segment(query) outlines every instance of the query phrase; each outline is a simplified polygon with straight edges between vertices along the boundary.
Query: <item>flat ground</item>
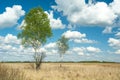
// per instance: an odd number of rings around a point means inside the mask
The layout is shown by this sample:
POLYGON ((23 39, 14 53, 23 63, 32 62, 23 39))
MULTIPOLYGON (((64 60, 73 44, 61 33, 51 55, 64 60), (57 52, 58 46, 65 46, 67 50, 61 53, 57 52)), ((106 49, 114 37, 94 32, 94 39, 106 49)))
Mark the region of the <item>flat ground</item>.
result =
POLYGON ((120 64, 114 63, 62 63, 62 68, 59 67, 60 63, 43 63, 41 67, 41 70, 37 71, 34 69, 33 68, 33 64, 31 63, 3 63, 6 65, 14 68, 18 68, 22 71, 24 71, 27 77, 31 79, 29 80, 120 80, 120 64))

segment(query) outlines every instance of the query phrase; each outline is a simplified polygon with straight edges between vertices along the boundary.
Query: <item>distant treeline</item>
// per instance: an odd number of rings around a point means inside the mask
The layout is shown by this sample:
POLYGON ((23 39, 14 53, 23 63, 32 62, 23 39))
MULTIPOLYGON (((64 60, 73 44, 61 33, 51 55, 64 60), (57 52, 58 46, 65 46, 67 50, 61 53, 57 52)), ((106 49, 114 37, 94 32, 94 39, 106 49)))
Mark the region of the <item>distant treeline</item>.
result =
MULTIPOLYGON (((43 63, 118 63, 116 62, 103 61, 75 61, 77 62, 73 61, 61 61, 63 62, 57 61, 58 62, 52 61, 43 61, 43 63)), ((34 63, 34 61, 1 61, 1 63, 34 63)))

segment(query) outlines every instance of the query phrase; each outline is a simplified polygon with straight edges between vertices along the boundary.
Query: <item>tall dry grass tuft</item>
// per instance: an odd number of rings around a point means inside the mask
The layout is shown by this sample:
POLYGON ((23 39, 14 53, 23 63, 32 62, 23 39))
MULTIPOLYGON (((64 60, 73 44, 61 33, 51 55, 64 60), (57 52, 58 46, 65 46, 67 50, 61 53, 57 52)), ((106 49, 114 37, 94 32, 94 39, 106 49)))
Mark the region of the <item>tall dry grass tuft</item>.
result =
POLYGON ((27 80, 26 77, 25 73, 21 71, 19 70, 21 69, 17 69, 11 68, 1 63, 0 64, 0 80, 27 80))

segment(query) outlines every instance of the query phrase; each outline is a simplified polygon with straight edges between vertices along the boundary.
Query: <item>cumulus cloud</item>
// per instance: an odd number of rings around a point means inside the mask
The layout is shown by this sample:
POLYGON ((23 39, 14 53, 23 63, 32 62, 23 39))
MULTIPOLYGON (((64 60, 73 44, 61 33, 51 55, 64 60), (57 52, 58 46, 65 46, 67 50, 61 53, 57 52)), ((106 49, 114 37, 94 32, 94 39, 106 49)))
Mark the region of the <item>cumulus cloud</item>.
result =
POLYGON ((84 32, 83 34, 78 31, 71 31, 69 30, 65 32, 61 35, 64 36, 72 41, 74 41, 76 43, 96 43, 96 41, 94 40, 90 40, 86 38, 86 34, 84 32))
POLYGON ((58 53, 57 46, 56 42, 52 42, 47 44, 43 47, 46 51, 46 54, 50 55, 57 54, 58 53))
POLYGON ((109 38, 109 41, 108 39, 109 46, 114 47, 112 48, 120 49, 120 44, 119 46, 120 42, 120 39, 113 38, 109 38))
POLYGON ((120 38, 120 32, 119 32, 114 35, 119 38, 120 38))
POLYGON ((65 24, 63 24, 61 19, 59 18, 55 19, 54 16, 53 11, 47 12, 46 10, 45 12, 48 16, 48 17, 50 20, 50 25, 52 29, 64 29, 65 28, 65 24))
POLYGON ((91 46, 86 48, 88 52, 98 53, 102 51, 98 48, 92 47, 91 46))
POLYGON ((73 53, 77 53, 78 55, 88 55, 90 52, 90 54, 95 53, 100 53, 101 51, 101 49, 89 46, 90 47, 75 47, 70 51, 73 53), (87 53, 88 54, 86 54, 86 53, 87 53))
MULTIPOLYGON (((112 47, 114 50, 115 55, 116 54, 120 54, 120 44, 119 46, 120 42, 120 37, 118 38, 113 38, 109 38, 108 42, 110 47, 112 47)), ((116 36, 118 37, 119 35, 119 33, 117 33, 116 36)))
POLYGON ((46 48, 56 48, 57 46, 57 45, 54 41, 52 44, 52 42, 44 46, 46 48))
POLYGON ((85 48, 82 48, 76 47, 72 49, 72 52, 77 53, 79 55, 84 55, 84 52, 85 48))
POLYGON ((118 50, 115 51, 116 54, 120 54, 120 49, 118 50))
MULTIPOLYGON (((63 12, 63 15, 66 16, 67 16, 67 20, 72 24, 76 24, 84 26, 100 26, 104 27, 113 26, 118 23, 120 23, 120 20, 117 19, 120 17, 120 0, 113 0, 113 2, 109 4, 108 4, 104 2, 94 2, 93 4, 93 0, 89 0, 89 1, 88 5, 86 2, 85 4, 85 0, 74 0, 76 1, 70 0, 55 0, 56 4, 57 5, 53 5, 52 8, 60 12, 63 12)), ((109 32, 111 32, 109 31, 113 28, 106 28, 104 32, 104 33, 109 32)))
POLYGON ((12 7, 6 7, 6 11, 1 14, 0 15, 0 19, 1 17, 0 22, 0 28, 10 27, 16 25, 18 20, 19 20, 21 16, 25 15, 25 11, 23 9, 22 11, 22 6, 20 5, 15 5, 12 7))
POLYGON ((16 36, 14 36, 11 34, 7 34, 5 38, 4 37, 4 42, 7 43, 13 43, 20 44, 20 40, 18 40, 16 36))
POLYGON ((94 40, 90 40, 85 38, 80 38, 82 39, 74 39, 73 41, 76 43, 96 43, 98 42, 94 40))
POLYGON ((86 34, 81 34, 80 32, 76 31, 71 31, 70 30, 66 31, 64 34, 63 32, 63 36, 65 36, 67 38, 73 38, 71 39, 78 38, 82 38, 86 37, 86 34))
MULTIPOLYGON (((10 52, 8 51, 12 52, 16 52, 16 53, 20 51, 23 51, 24 48, 20 45, 20 40, 17 39, 17 37, 11 34, 7 34, 5 37, 1 36, 0 37, 0 41, 1 45, 0 43, 0 49, 1 51, 0 52, 4 51, 6 52, 10 52)), ((3 52, 3 53, 4 53, 5 52, 3 52)))
POLYGON ((20 40, 18 40, 16 36, 14 36, 11 34, 7 34, 5 37, 1 36, 0 37, 0 43, 3 44, 20 44, 20 40))
POLYGON ((120 5, 120 0, 113 0, 113 1, 110 5, 110 6, 114 13, 118 15, 119 17, 120 15, 120 7, 119 3, 120 5))
POLYGON ((103 31, 103 33, 112 33, 112 27, 106 27, 103 31))

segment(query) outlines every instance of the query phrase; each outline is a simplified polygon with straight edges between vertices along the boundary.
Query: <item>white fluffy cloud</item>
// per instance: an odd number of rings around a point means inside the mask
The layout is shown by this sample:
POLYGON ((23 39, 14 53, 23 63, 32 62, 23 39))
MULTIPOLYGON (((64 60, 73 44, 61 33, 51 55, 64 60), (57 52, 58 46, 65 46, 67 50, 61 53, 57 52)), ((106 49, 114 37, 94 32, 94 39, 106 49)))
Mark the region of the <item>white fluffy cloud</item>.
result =
POLYGON ((84 55, 85 48, 74 47, 72 50, 72 52, 77 53, 79 55, 84 55))
POLYGON ((88 52, 98 53, 102 51, 98 48, 92 47, 91 46, 86 48, 88 52))
POLYGON ((44 46, 46 48, 56 48, 57 46, 58 45, 54 42, 55 43, 50 43, 44 46))
POLYGON ((82 39, 74 39, 73 41, 76 43, 96 43, 98 42, 94 40, 90 40, 85 38, 80 38, 82 39))
POLYGON ((5 37, 1 36, 0 37, 0 43, 3 44, 20 44, 20 40, 17 39, 17 37, 11 34, 7 34, 5 37))
POLYGON ((46 51, 46 54, 53 55, 58 53, 57 46, 56 42, 52 42, 47 44, 43 47, 46 51))
POLYGON ((22 11, 22 6, 20 5, 15 5, 12 7, 6 7, 6 11, 1 14, 0 15, 0 19, 1 17, 0 22, 0 28, 10 27, 16 25, 18 20, 19 20, 21 16, 25 15, 25 11, 23 9, 22 11))
POLYGON ((10 52, 8 51, 12 52, 16 52, 17 54, 18 51, 22 51, 23 49, 23 48, 20 44, 20 40, 17 39, 17 37, 11 34, 7 34, 5 37, 1 36, 0 37, 0 41, 1 45, 0 43, 0 49, 1 51, 0 52, 5 51, 6 52, 10 52))
POLYGON ((109 46, 114 47, 112 48, 120 49, 120 44, 119 46, 120 42, 120 39, 113 38, 109 38, 109 41, 108 39, 109 46))
MULTIPOLYGON (((116 19, 120 17, 120 0, 113 0, 113 2, 109 4, 108 4, 104 2, 96 2, 93 4, 94 3, 90 3, 90 0, 89 1, 89 4, 85 3, 85 0, 78 0, 72 1, 74 0, 55 0, 55 1, 57 5, 53 5, 52 8, 60 12, 63 12, 63 15, 67 16, 68 21, 73 24, 77 24, 85 26, 87 25, 92 26, 101 26, 105 27, 112 26, 117 23, 115 23, 115 22, 119 23, 120 21, 116 21, 116 19)), ((107 28, 107 30, 111 31, 110 30, 110 29, 107 28)))
POLYGON ((120 44, 119 46, 120 42, 119 31, 115 36, 119 37, 117 38, 109 38, 108 42, 110 47, 111 47, 115 50, 114 53, 116 54, 120 54, 120 44))
POLYGON ((119 38, 120 38, 120 32, 119 32, 114 35, 119 38))
POLYGON ((69 30, 65 32, 61 35, 64 36, 72 41, 74 41, 76 43, 96 43, 96 41, 87 39, 86 36, 87 35, 83 33, 83 34, 77 31, 71 31, 69 30))
POLYGON ((20 44, 20 40, 18 40, 16 36, 14 36, 11 34, 7 34, 7 35, 4 39, 5 43, 13 43, 20 44))
POLYGON ((115 51, 116 54, 120 54, 120 49, 118 50, 115 51))
POLYGON ((65 27, 65 25, 63 24, 61 19, 59 18, 55 19, 54 16, 53 11, 47 12, 46 10, 45 12, 48 16, 48 17, 50 20, 50 25, 52 29, 64 29, 65 27))
POLYGON ((112 33, 112 27, 106 27, 103 31, 103 33, 112 33))
POLYGON ((63 36, 66 36, 64 37, 72 39, 79 38, 77 39, 82 38, 86 37, 86 34, 81 34, 80 32, 76 31, 71 31, 70 30, 66 31, 64 34, 63 32, 63 36))
POLYGON ((120 0, 112 0, 114 1, 110 4, 111 8, 115 14, 120 15, 120 0))
POLYGON ((77 53, 79 55, 85 55, 87 52, 87 54, 92 53, 100 53, 101 51, 101 49, 89 46, 90 47, 75 47, 70 51, 73 53, 77 53))

